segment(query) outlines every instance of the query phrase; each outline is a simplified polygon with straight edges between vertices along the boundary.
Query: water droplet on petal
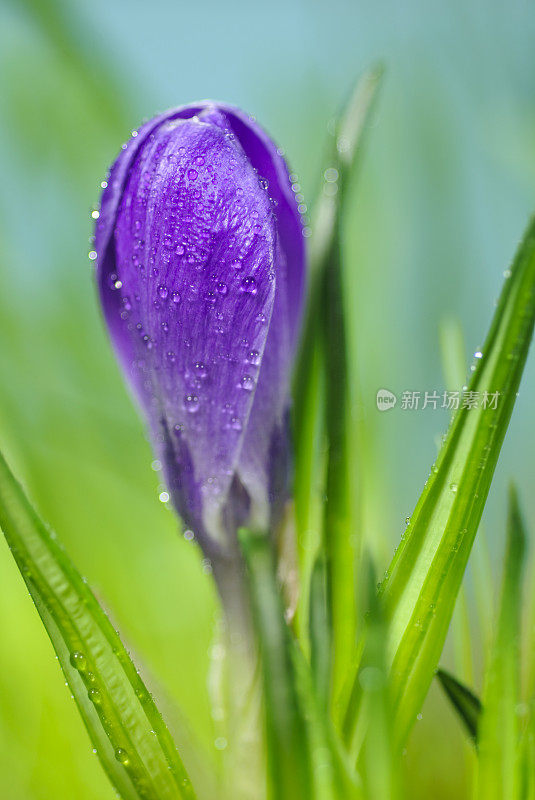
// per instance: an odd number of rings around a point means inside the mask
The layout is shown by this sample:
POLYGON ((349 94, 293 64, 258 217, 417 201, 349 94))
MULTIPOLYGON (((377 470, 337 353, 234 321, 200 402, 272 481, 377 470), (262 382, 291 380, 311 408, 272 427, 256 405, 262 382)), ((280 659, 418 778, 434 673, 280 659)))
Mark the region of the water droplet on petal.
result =
POLYGON ((189 394, 184 397, 184 408, 190 413, 194 413, 198 410, 199 406, 199 400, 197 396, 192 394, 189 394))
POLYGON ((248 276, 243 279, 241 286, 241 291, 251 294, 256 294, 257 290, 255 278, 252 276, 248 276))
POLYGON ((195 363, 194 367, 195 373, 197 378, 205 379, 207 376, 207 369, 204 363, 200 361, 199 361, 195 363))
POLYGON ((252 365, 257 366, 260 364, 260 353, 256 350, 251 350, 248 354, 246 361, 248 363, 252 365))

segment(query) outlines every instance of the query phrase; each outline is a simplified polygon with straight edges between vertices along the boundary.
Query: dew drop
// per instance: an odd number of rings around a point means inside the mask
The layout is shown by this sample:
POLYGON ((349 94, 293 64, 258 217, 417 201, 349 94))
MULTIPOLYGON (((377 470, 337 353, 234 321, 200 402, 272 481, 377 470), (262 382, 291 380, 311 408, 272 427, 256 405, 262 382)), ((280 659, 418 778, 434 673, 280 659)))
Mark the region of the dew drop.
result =
POLYGON ((456 492, 457 492, 458 487, 456 483, 451 483, 450 486, 450 490, 455 493, 456 492))
POLYGON ((181 298, 179 292, 175 291, 172 294, 172 300, 174 304, 178 304, 179 303, 181 298))
POLYGON ((159 495, 159 501, 163 503, 165 503, 169 502, 170 497, 168 492, 165 491, 161 491, 159 495))
POLYGON ((207 376, 207 369, 204 363, 200 361, 199 361, 195 363, 194 368, 195 373, 197 378, 205 379, 207 376))
POLYGON ((128 766, 130 762, 128 752, 122 748, 117 748, 115 751, 115 759, 119 762, 124 766, 128 766))
POLYGON ((187 176, 189 180, 194 181, 197 179, 198 175, 198 171, 194 168, 190 168, 187 172, 187 176))
POLYGON ((198 410, 199 406, 199 400, 197 396, 192 394, 189 394, 184 397, 184 407, 188 413, 194 413, 198 410))
POLYGON ((70 662, 72 666, 80 672, 85 672, 88 667, 86 656, 80 651, 73 651, 70 656, 70 662))
POLYGON ((227 285, 223 282, 218 282, 216 285, 217 292, 222 295, 224 296, 228 293, 228 289, 227 285))
POLYGON ((188 529, 184 531, 184 538, 188 541, 193 541, 194 539, 194 533, 192 530, 188 529))
POLYGON ((98 705, 100 704, 102 699, 99 690, 95 688, 90 688, 88 691, 88 697, 94 704, 98 705))
POLYGON ((195 163, 199 166, 203 166, 205 164, 205 160, 204 157, 200 156, 199 156, 195 159, 195 163))
POLYGON ((338 169, 331 167, 325 170, 324 175, 325 181, 329 183, 333 183, 337 181, 339 176, 338 169))
POLYGON ((252 365, 257 366, 260 364, 260 353, 256 350, 252 350, 248 353, 247 357, 246 362, 252 365))
POLYGON ((159 285, 158 288, 158 294, 160 298, 164 300, 167 299, 168 295, 168 288, 164 285, 159 285))
POLYGON ((240 387, 247 391, 253 391, 255 383, 253 377, 248 375, 244 375, 240 382, 240 387))
POLYGON ((252 276, 248 276, 243 279, 240 287, 243 292, 251 294, 256 294, 257 290, 255 278, 252 276))

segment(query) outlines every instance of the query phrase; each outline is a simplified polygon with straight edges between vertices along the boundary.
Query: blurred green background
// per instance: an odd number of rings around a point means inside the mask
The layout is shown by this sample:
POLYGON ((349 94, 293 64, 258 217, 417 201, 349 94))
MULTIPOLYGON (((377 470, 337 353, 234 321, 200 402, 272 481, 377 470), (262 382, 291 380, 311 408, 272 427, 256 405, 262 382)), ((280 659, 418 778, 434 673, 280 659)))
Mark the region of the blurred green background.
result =
MULTIPOLYGON (((448 419, 443 411, 376 411, 376 390, 444 390, 437 328, 445 316, 462 320, 468 357, 481 346, 505 270, 535 203, 535 7, 527 0, 366 2, 273 0, 268 4, 203 0, 189 4, 166 1, 3 0, 0 14, 0 446, 120 629, 165 713, 196 780, 205 757, 217 762, 207 686, 216 615, 214 592, 195 547, 178 535, 175 517, 158 502, 158 482, 143 429, 114 362, 101 321, 88 256, 92 211, 107 167, 132 128, 160 109, 206 97, 228 100, 252 112, 283 147, 310 203, 319 182, 327 124, 362 69, 379 59, 386 64, 386 78, 346 222, 348 306, 355 371, 355 420, 363 432, 360 471, 366 540, 383 570, 423 485, 448 419)), ((9 800, 105 800, 114 796, 92 751, 41 624, 3 539, 0 543, 0 796, 9 800)), ((433 688, 405 755, 409 796, 417 799, 467 797, 470 754, 450 707, 433 688)), ((511 476, 517 480, 528 522, 535 523, 535 426, 533 418, 535 366, 531 357, 483 521, 496 582, 505 522, 505 485, 511 476)), ((483 623, 475 600, 496 595, 488 574, 482 591, 474 591, 469 575, 467 594, 476 653, 475 686, 480 688, 480 627, 493 619, 490 602, 483 623)), ((462 675, 450 640, 443 660, 462 675)))

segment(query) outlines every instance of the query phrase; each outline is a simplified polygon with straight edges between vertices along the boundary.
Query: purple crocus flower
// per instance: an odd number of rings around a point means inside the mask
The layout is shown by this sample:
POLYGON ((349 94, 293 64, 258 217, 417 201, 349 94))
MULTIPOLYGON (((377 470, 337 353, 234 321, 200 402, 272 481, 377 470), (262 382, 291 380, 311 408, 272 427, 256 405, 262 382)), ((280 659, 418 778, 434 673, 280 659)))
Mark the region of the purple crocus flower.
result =
POLYGON ((246 524, 265 531, 274 525, 287 495, 290 456, 287 423, 289 400, 289 375, 295 351, 304 294, 304 246, 301 221, 286 164, 276 146, 251 117, 234 108, 220 103, 202 102, 169 111, 143 125, 123 149, 112 167, 103 195, 96 231, 97 277, 103 310, 116 353, 148 420, 174 506, 187 526, 192 528, 210 557, 224 549, 239 525, 246 524))

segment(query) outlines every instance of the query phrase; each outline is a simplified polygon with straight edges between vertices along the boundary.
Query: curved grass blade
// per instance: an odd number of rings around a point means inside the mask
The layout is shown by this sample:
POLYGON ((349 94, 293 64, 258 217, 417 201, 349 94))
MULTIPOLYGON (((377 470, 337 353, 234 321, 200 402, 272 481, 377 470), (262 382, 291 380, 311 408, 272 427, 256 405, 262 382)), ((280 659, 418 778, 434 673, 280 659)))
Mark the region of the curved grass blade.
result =
MULTIPOLYGON (((535 224, 532 220, 507 277, 487 339, 470 383, 466 398, 480 397, 478 408, 461 407, 455 415, 440 453, 382 586, 382 592, 388 624, 387 656, 390 669, 393 702, 396 709, 396 739, 401 747, 422 705, 440 656, 459 589, 513 407, 532 336, 535 314, 535 224)), ((348 743, 353 743, 360 702, 357 676, 354 682, 344 722, 344 733, 348 743)))
MULTIPOLYGON (((359 81, 344 112, 334 125, 332 146, 314 216, 309 254, 310 292, 302 344, 295 375, 294 407, 296 454, 296 512, 301 555, 315 554, 310 542, 310 510, 320 461, 317 444, 325 428, 328 446, 323 524, 323 540, 319 543, 326 556, 328 597, 333 639, 332 686, 331 697, 337 697, 351 659, 356 629, 355 578, 355 528, 352 477, 349 453, 349 400, 347 339, 344 317, 341 220, 349 179, 358 161, 382 73, 379 67, 367 72, 359 81)), ((305 615, 308 608, 308 589, 313 559, 304 565, 301 559, 304 589, 300 613, 305 615)))
POLYGON ((478 727, 482 709, 481 702, 477 696, 467 687, 459 682, 453 675, 442 669, 438 669, 436 675, 446 695, 462 721, 471 739, 475 742, 477 741, 478 727))
POLYGON ((93 745, 110 780, 123 800, 194 800, 195 794, 168 730, 150 695, 110 621, 56 539, 39 518, 0 453, 0 526, 48 633, 93 745))
POLYGON ((516 491, 511 487, 509 501, 508 532, 507 545, 496 634, 490 655, 490 661, 486 672, 483 698, 484 702, 479 731, 479 754, 475 797, 481 800, 516 800, 522 796, 520 791, 521 779, 519 719, 517 709, 520 699, 520 649, 523 571, 526 537, 525 530, 518 503, 516 491))

